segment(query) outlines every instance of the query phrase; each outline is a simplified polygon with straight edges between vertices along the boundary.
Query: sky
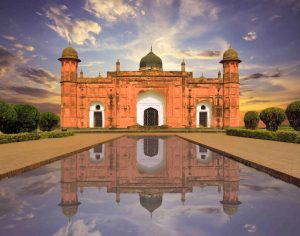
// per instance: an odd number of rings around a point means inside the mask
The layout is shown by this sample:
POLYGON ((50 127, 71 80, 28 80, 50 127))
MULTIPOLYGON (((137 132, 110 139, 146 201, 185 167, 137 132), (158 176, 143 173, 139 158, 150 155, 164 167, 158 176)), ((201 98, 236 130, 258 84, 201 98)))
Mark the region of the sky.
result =
POLYGON ((60 64, 58 60, 63 49, 70 43, 77 50, 82 61, 79 65, 79 71, 83 70, 85 76, 106 76, 107 71, 115 71, 115 62, 119 59, 121 63, 121 70, 138 70, 140 59, 149 52, 152 44, 154 53, 162 58, 164 70, 180 70, 180 64, 184 58, 187 70, 193 72, 195 77, 203 76, 214 79, 223 66, 219 63, 225 50, 231 46, 237 50, 242 61, 240 65, 240 80, 241 86, 240 111, 255 110, 259 111, 267 107, 274 106, 285 108, 291 101, 300 100, 300 0, 148 0, 32 0, 1 0, 0 8, 0 99, 13 103, 31 103, 43 111, 59 112, 60 96, 60 64))

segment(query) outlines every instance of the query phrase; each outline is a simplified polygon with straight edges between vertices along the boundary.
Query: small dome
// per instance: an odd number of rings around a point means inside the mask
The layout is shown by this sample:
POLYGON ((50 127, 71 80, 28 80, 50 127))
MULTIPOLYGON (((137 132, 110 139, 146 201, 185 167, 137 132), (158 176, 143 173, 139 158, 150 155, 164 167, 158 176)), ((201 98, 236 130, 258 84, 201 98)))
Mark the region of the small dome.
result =
POLYGON ((162 62, 161 58, 156 55, 152 52, 152 48, 151 47, 151 51, 145 56, 140 60, 140 70, 162 70, 162 62))
POLYGON ((58 59, 61 61, 61 59, 73 59, 78 61, 79 62, 82 60, 78 59, 78 54, 76 50, 69 44, 69 46, 64 49, 63 49, 61 58, 58 59))
POLYGON ((224 61, 229 61, 233 60, 236 61, 241 62, 238 55, 238 52, 234 49, 230 47, 229 49, 224 52, 223 57, 223 61, 222 59, 221 63, 224 61))

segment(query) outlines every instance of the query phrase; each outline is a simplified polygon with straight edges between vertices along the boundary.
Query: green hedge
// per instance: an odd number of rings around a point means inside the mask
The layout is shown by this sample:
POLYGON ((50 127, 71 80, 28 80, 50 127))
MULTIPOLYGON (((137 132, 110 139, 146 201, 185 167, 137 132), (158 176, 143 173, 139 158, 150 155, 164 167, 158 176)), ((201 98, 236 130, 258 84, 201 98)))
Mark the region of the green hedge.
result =
POLYGON ((36 140, 40 138, 40 136, 35 133, 21 133, 17 134, 0 134, 0 144, 16 142, 19 142, 32 140, 36 140))
POLYGON ((47 132, 43 132, 39 134, 42 139, 49 138, 60 138, 64 137, 73 136, 74 134, 74 132, 70 131, 45 131, 47 132))
POLYGON ((41 132, 37 134, 35 133, 29 133, 9 134, 0 134, 0 144, 8 143, 19 142, 25 141, 42 139, 49 138, 60 138, 64 137, 73 136, 74 134, 74 132, 70 131, 64 131, 66 132, 58 131, 53 131, 49 132, 41 132))
POLYGON ((286 142, 295 143, 300 143, 300 132, 294 131, 276 131, 260 130, 252 130, 241 128, 227 128, 226 130, 226 134, 228 135, 235 136, 252 138, 270 140, 286 142))

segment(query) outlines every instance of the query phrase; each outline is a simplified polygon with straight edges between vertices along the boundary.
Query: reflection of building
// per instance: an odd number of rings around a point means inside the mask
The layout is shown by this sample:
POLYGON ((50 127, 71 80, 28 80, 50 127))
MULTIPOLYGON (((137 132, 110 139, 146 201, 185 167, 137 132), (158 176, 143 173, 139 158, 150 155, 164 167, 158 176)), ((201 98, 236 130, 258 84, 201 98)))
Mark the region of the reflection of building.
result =
POLYGON ((239 126, 239 81, 238 66, 240 62, 237 51, 231 48, 224 52, 223 58, 220 62, 223 66, 223 77, 219 71, 215 78, 194 78, 192 72, 185 71, 185 63, 182 62, 180 71, 163 71, 163 64, 161 59, 151 51, 141 59, 139 71, 121 71, 119 60, 116 64, 116 70, 107 73, 107 77, 85 77, 82 71, 78 74, 78 64, 80 60, 75 49, 69 46, 62 51, 61 62, 61 123, 63 127, 91 128, 96 127, 111 127, 124 128, 138 124, 144 126, 166 125, 177 128, 190 127, 208 127, 239 126))
POLYGON ((76 213, 79 203, 77 197, 77 187, 82 191, 87 187, 106 187, 108 192, 116 194, 116 202, 121 202, 121 194, 130 193, 134 193, 139 194, 140 200, 140 204, 151 213, 162 204, 164 193, 180 193, 182 202, 186 199, 185 193, 192 192, 193 187, 217 186, 219 191, 223 188, 223 198, 221 202, 225 213, 232 216, 238 209, 239 166, 238 163, 199 146, 176 137, 124 137, 106 144, 101 144, 92 149, 62 160, 61 189, 61 204, 63 212, 66 216, 70 217, 76 213))

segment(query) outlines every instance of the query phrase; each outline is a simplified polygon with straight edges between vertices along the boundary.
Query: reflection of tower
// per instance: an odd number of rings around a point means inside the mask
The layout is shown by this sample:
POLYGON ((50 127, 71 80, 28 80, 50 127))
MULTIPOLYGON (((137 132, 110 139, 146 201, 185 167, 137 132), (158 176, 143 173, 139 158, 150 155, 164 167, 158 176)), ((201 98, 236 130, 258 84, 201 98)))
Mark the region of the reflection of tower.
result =
POLYGON ((239 163, 226 158, 224 158, 224 173, 223 194, 223 201, 220 202, 223 204, 223 209, 224 211, 227 215, 232 216, 238 211, 238 205, 242 203, 238 200, 239 182, 239 163))
POLYGON ((77 186, 76 177, 77 171, 76 173, 77 167, 77 158, 75 157, 70 157, 66 159, 63 159, 61 162, 61 203, 58 205, 62 207, 63 214, 70 219, 73 216, 77 213, 78 206, 80 203, 78 202, 77 193, 77 186))
POLYGON ((152 214, 155 210, 161 206, 162 202, 162 193, 154 194, 149 194, 141 193, 140 195, 139 193, 140 201, 141 206, 142 206, 150 212, 151 217, 152 219, 152 214))

